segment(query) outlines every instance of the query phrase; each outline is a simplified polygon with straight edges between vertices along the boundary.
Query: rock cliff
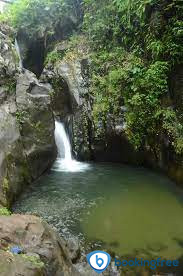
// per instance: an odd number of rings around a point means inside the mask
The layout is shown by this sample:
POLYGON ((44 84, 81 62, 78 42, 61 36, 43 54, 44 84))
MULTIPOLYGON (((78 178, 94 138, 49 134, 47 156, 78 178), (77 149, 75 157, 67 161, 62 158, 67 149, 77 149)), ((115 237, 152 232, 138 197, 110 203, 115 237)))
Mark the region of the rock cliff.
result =
MULTIPOLYGON (((183 160, 181 155, 176 154, 170 145, 166 136, 162 133, 162 139, 157 143, 158 147, 155 152, 149 147, 144 144, 140 150, 136 151, 129 141, 125 132, 125 112, 128 112, 126 106, 121 106, 122 118, 112 118, 109 114, 106 126, 95 125, 92 111, 94 99, 90 92, 90 55, 85 37, 78 36, 78 44, 74 47, 70 47, 69 42, 65 41, 57 44, 53 52, 59 59, 53 61, 50 59, 43 73, 42 78, 44 81, 49 82, 53 85, 54 91, 52 95, 52 109, 56 116, 67 123, 67 118, 73 118, 69 121, 72 129, 73 147, 75 155, 78 159, 85 160, 92 160, 106 162, 118 162, 136 165, 141 165, 156 169, 161 170, 170 176, 175 181, 179 184, 183 185, 183 160), (98 131, 100 132, 101 127, 103 131, 103 135, 97 135, 98 131)), ((169 82, 169 88, 171 96, 164 99, 165 102, 169 101, 169 104, 175 108, 179 113, 181 119, 182 107, 182 97, 183 93, 182 76, 182 67, 180 66, 172 71, 172 75, 169 82)))
POLYGON ((0 202, 2 205, 9 206, 25 185, 33 181, 52 165, 56 155, 56 149, 54 139, 54 120, 50 106, 50 98, 49 94, 51 89, 49 86, 39 83, 34 74, 26 70, 22 73, 18 67, 18 57, 11 38, 6 34, 11 31, 6 27, 1 25, 0 40, 0 202))

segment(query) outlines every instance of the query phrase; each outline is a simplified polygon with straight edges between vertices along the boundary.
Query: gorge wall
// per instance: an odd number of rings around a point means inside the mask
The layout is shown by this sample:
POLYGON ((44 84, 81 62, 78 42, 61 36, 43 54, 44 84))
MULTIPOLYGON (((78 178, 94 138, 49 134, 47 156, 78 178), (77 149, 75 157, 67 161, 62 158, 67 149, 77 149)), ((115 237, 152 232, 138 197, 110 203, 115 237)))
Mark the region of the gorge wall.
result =
MULTIPOLYGON (((169 5, 165 2, 145 5, 142 18, 134 14, 135 4, 131 8, 131 21, 126 21, 126 10, 117 6, 111 7, 111 3, 107 1, 105 6, 98 7, 97 0, 91 3, 93 10, 88 9, 86 4, 84 20, 80 0, 75 7, 71 5, 67 12, 62 10, 64 20, 55 23, 53 17, 49 23, 46 10, 41 22, 36 21, 36 25, 32 25, 31 19, 27 24, 18 16, 17 35, 25 69, 20 71, 18 57, 13 45, 15 36, 10 28, 1 23, 0 62, 0 117, 0 141, 0 202, 4 205, 9 205, 21 191, 23 186, 35 180, 46 170, 50 168, 56 157, 56 151, 54 139, 54 117, 58 118, 65 123, 66 127, 72 138, 73 154, 77 159, 84 160, 116 162, 137 165, 142 165, 162 170, 178 183, 183 184, 182 130, 183 78, 181 48, 179 48, 181 33, 179 29, 180 18, 178 5, 169 5), (125 14, 123 22, 118 17, 116 30, 103 16, 102 7, 110 19, 114 7, 117 15, 125 14), (161 35, 165 41, 162 47, 161 35)), ((48 7, 55 12, 54 5, 48 7)), ((32 6, 27 14, 32 13, 32 6)))
POLYGON ((0 79, 0 205, 9 206, 25 185, 32 182, 36 179, 46 170, 52 165, 56 155, 56 149, 54 139, 54 120, 50 105, 50 87, 42 84, 36 79, 35 75, 27 70, 21 72, 18 66, 18 56, 11 39, 11 30, 6 26, 2 25, 0 35, 0 70, 1 74, 0 79))
MULTIPOLYGON (((46 170, 50 169, 57 155, 54 138, 55 118, 64 122, 72 141, 73 154, 75 158, 84 161, 115 162, 132 165, 138 165, 160 170, 168 175, 179 185, 183 185, 183 132, 183 67, 181 42, 181 14, 175 0, 170 6, 167 1, 153 1, 152 5, 145 5, 141 17, 137 17, 135 6, 120 7, 109 0, 101 2, 94 0, 86 4, 84 19, 81 10, 81 1, 74 1, 74 8, 61 7, 60 15, 51 0, 51 6, 44 10, 41 22, 37 20, 40 7, 29 6, 30 10, 26 16, 29 22, 22 21, 18 13, 17 34, 8 26, 0 22, 0 205, 10 207, 25 187, 40 177, 46 170), (25 69, 20 67, 19 57, 14 46, 15 37, 17 37, 25 69), (34 15, 32 23, 29 14, 34 15), (54 16, 49 16, 49 9, 54 16)), ((72 264, 71 259, 76 259, 70 256, 66 246, 46 224, 36 217, 14 215, 0 219, 2 226, 1 237, 3 250, 0 250, 1 262, 6 274, 18 267, 17 273, 26 273, 30 266, 34 268, 34 275, 74 275, 78 275, 72 264), (16 243, 21 244, 25 255, 36 257, 36 266, 31 264, 27 259, 22 260, 22 256, 16 256, 11 266, 7 267, 6 260, 10 253, 6 252, 7 248, 16 243), (39 240, 33 239, 36 234, 39 240)), ((129 4, 128 0, 123 2, 129 4)))
MULTIPOLYGON (((183 185, 183 159, 182 154, 176 154, 171 145, 168 137, 164 133, 158 141, 154 141, 155 150, 146 143, 139 150, 135 150, 128 138, 125 131, 126 124, 125 119, 125 115, 127 111, 127 107, 121 106, 121 117, 109 115, 106 125, 100 124, 96 125, 93 116, 93 108, 94 98, 90 91, 91 80, 89 74, 91 63, 89 55, 89 48, 87 47, 86 38, 78 35, 78 44, 73 47, 68 40, 58 43, 53 51, 57 57, 62 56, 62 58, 55 61, 49 59, 41 77, 42 82, 48 82, 53 85, 52 104, 53 112, 63 121, 67 124, 67 118, 71 116, 70 124, 72 127, 72 139, 73 151, 76 157, 81 160, 89 160, 106 162, 119 162, 134 165, 139 165, 163 171, 179 184, 183 185), (101 128, 103 131, 102 136, 97 134, 101 128)), ((173 107, 181 114, 183 103, 182 101, 183 89, 182 81, 183 77, 182 66, 179 66, 176 70, 172 70, 169 80, 169 90, 171 95, 163 100, 173 107)))

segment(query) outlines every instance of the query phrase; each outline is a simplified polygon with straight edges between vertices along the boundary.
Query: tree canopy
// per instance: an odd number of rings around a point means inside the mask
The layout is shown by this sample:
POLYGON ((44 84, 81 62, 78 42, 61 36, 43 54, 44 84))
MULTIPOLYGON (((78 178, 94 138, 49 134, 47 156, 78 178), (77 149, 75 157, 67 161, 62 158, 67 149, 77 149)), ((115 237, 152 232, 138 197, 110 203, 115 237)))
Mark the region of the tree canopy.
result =
POLYGON ((70 18, 75 22, 80 16, 80 0, 16 0, 11 6, 7 8, 7 10, 3 16, 2 19, 6 21, 12 25, 16 30, 22 30, 27 33, 31 37, 38 37, 54 33, 56 27, 62 24, 66 19, 70 18))

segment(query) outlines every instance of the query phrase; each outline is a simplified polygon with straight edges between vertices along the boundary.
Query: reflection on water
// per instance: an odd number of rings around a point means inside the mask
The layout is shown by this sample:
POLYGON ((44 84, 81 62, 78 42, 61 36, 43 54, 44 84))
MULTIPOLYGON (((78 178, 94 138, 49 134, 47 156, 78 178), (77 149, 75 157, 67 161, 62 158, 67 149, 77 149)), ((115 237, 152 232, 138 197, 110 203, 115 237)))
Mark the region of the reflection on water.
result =
POLYGON ((77 236, 83 245, 92 241, 100 241, 103 247, 119 255, 132 254, 136 251, 141 253, 146 252, 154 256, 172 258, 177 258, 183 254, 183 210, 182 197, 176 190, 175 186, 166 177, 141 168, 133 168, 125 166, 105 164, 91 165, 89 170, 74 172, 51 171, 51 173, 44 176, 33 186, 27 189, 15 206, 14 208, 16 212, 29 212, 38 214, 45 218, 48 222, 55 226, 58 230, 66 239, 71 236, 77 236))

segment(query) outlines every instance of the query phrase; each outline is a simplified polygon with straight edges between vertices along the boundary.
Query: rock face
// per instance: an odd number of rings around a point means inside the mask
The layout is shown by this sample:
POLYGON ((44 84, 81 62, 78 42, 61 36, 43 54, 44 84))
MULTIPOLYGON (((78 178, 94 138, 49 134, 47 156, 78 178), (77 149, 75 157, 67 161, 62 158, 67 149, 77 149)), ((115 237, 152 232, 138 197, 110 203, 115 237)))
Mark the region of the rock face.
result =
POLYGON ((49 168, 55 159, 56 153, 54 138, 54 120, 50 105, 50 95, 51 87, 47 85, 40 84, 33 74, 26 70, 24 74, 19 75, 17 82, 16 93, 16 97, 17 111, 19 115, 18 120, 19 120, 20 130, 23 146, 24 153, 27 161, 30 174, 32 179, 35 179, 42 174, 45 170, 49 168))
MULTIPOLYGON (((89 58, 87 44, 83 45, 78 45, 74 50, 70 50, 66 42, 57 46, 55 50, 60 56, 64 56, 63 60, 59 60, 55 63, 49 63, 43 75, 46 80, 53 84, 53 79, 58 79, 57 85, 54 88, 52 107, 56 115, 63 121, 67 122, 69 116, 73 119, 69 121, 72 129, 73 147, 75 155, 78 159, 85 160, 89 160, 115 162, 120 162, 128 164, 142 165, 157 169, 161 169, 179 184, 183 184, 183 157, 176 155, 166 142, 168 138, 164 137, 164 142, 160 141, 156 154, 149 148, 145 145, 137 152, 129 142, 125 132, 125 123, 124 118, 110 118, 110 113, 106 128, 101 135, 96 135, 97 131, 105 126, 94 126, 92 114, 92 107, 93 99, 90 93, 89 64, 89 58), (66 55, 62 52, 66 51, 66 55)), ((172 77, 170 81, 171 99, 166 99, 172 101, 172 106, 175 106, 181 117, 183 102, 182 104, 183 87, 182 83, 183 77, 183 71, 181 65, 172 72, 172 77)), ((126 107, 122 106, 122 113, 127 112, 126 107)))
POLYGON ((19 193, 24 185, 31 182, 41 175, 44 171, 50 167, 56 155, 56 149, 54 141, 54 121, 50 105, 50 99, 49 97, 50 87, 39 83, 34 74, 28 71, 20 72, 18 66, 18 57, 13 45, 7 36, 0 32, 0 203, 5 206, 9 206, 19 193))
MULTIPOLYGON (((172 103, 176 110, 178 115, 180 124, 183 125, 183 119, 182 115, 183 111, 183 65, 179 65, 172 71, 172 75, 170 83, 170 87, 172 103)), ((178 155, 171 151, 170 152, 167 162, 168 164, 168 172, 169 176, 179 184, 183 185, 183 157, 182 155, 178 155)))
MULTIPOLYGON (((72 132, 72 140, 73 151, 76 157, 81 160, 92 160, 92 138, 93 134, 92 131, 91 104, 92 100, 89 94, 88 89, 88 76, 87 72, 88 68, 88 61, 86 48, 85 51, 78 44, 78 49, 77 50, 79 53, 78 57, 74 52, 73 56, 69 54, 59 61, 54 64, 49 63, 43 72, 42 79, 47 82, 51 83, 54 89, 54 92, 52 96, 52 107, 53 111, 58 118, 62 121, 66 123, 66 127, 72 132), (70 127, 68 126, 68 122, 70 123, 70 127)), ((67 43, 63 46, 58 44, 56 49, 58 53, 61 53, 67 49, 67 43)))
POLYGON ((38 217, 26 215, 13 215, 11 216, 6 216, 0 217, 0 275, 5 276, 14 276, 18 275, 27 276, 75 276, 80 275, 73 266, 68 256, 68 252, 64 241, 49 227, 47 223, 43 221, 38 217), (22 248, 22 253, 19 255, 12 254, 8 249, 10 249, 15 246, 22 248))
MULTIPOLYGON (((90 83, 89 72, 90 62, 88 53, 90 53, 85 40, 82 36, 80 42, 74 49, 70 49, 67 41, 56 45, 54 52, 64 57, 55 63, 49 62, 46 67, 42 75, 42 81, 49 82, 53 85, 54 92, 52 96, 52 109, 56 116, 60 118, 61 121, 65 122, 72 136, 72 147, 76 158, 83 161, 90 160, 106 162, 120 162, 130 164, 143 164, 143 152, 136 152, 130 144, 124 132, 124 120, 121 122, 116 118, 116 124, 111 124, 110 117, 106 130, 104 130, 105 135, 101 137, 97 137, 96 133, 100 126, 94 126, 92 111, 93 98, 90 94, 90 83)), ((125 107, 122 107, 123 111, 126 111, 125 107)))
POLYGON ((24 275, 35 276, 40 276, 45 275, 43 266, 41 262, 37 262, 40 260, 38 258, 36 259, 37 263, 35 262, 34 264, 34 259, 31 259, 31 261, 19 255, 14 255, 14 257, 11 253, 0 250, 0 267, 1 265, 0 271, 1 275, 4 276, 24 275))
POLYGON ((90 160, 92 157, 92 129, 91 106, 91 100, 88 91, 87 86, 87 82, 86 80, 87 76, 85 72, 88 65, 88 60, 84 57, 76 59, 66 59, 56 65, 55 69, 58 75, 63 78, 68 85, 68 90, 70 94, 71 98, 72 106, 72 126, 73 150, 77 158, 83 160, 90 160))

